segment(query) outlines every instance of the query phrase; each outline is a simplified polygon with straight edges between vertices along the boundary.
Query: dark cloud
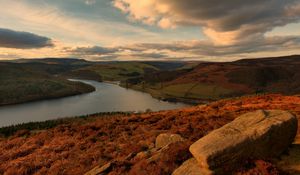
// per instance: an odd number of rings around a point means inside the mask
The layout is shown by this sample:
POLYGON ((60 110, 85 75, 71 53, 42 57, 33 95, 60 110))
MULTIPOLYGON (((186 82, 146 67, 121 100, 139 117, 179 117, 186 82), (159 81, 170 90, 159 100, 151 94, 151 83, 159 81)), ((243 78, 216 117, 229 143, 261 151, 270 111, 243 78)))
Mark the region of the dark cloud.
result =
POLYGON ((0 28, 0 47, 12 48, 23 49, 27 49, 40 48, 53 46, 52 40, 46 37, 40 36, 32 33, 15 31, 8 29, 6 29, 0 28))
POLYGON ((117 48, 112 48, 96 46, 92 46, 94 47, 77 47, 76 49, 70 50, 69 51, 75 54, 84 55, 106 55, 115 53, 119 51, 119 49, 117 48))
POLYGON ((116 48, 109 48, 97 46, 89 47, 81 47, 74 49, 69 49, 68 52, 73 54, 78 55, 92 59, 99 60, 116 60, 124 58, 127 59, 138 59, 159 60, 178 59, 182 60, 187 59, 193 59, 207 57, 219 57, 221 60, 225 58, 231 58, 241 56, 245 54, 252 54, 264 52, 271 52, 292 51, 300 49, 300 36, 275 36, 262 38, 261 39, 248 41, 238 45, 216 45, 209 41, 183 41, 164 43, 140 43, 131 45, 115 47, 116 48))
POLYGON ((142 52, 157 51, 155 52, 163 51, 172 53, 191 54, 195 56, 231 56, 243 54, 248 53, 256 53, 269 51, 270 52, 293 50, 300 49, 300 36, 290 36, 280 37, 276 37, 269 37, 263 38, 259 40, 249 42, 238 45, 215 45, 211 42, 207 41, 188 41, 169 43, 143 43, 127 46, 126 49, 135 51, 136 49, 142 52))
POLYGON ((136 57, 145 58, 159 59, 168 58, 168 55, 160 53, 136 53, 134 54, 129 54, 128 56, 136 57))
POLYGON ((130 46, 110 47, 93 46, 91 47, 78 47, 74 49, 70 48, 66 48, 65 51, 66 52, 72 55, 86 57, 92 59, 99 60, 114 60, 121 57, 148 59, 161 59, 166 58, 169 56, 168 55, 161 53, 148 51, 148 49, 143 47, 140 49, 134 46, 130 46))

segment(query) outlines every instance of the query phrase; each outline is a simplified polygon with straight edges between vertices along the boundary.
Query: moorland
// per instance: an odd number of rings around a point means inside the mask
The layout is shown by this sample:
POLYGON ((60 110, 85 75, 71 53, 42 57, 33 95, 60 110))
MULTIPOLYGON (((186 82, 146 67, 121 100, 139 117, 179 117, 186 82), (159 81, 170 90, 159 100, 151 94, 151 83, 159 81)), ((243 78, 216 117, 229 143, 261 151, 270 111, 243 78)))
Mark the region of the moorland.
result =
MULTIPOLYGON (((51 122, 34 123, 8 127, 1 130, 2 136, 0 142, 0 173, 9 175, 18 174, 83 174, 97 166, 102 166, 112 161, 110 170, 106 174, 112 175, 121 174, 142 174, 165 175, 170 174, 186 160, 192 156, 189 152, 189 147, 193 142, 228 123, 241 114, 259 109, 280 109, 290 111, 296 115, 299 122, 300 112, 300 98, 296 96, 268 95, 262 95, 222 100, 206 105, 202 105, 176 110, 135 114, 126 113, 98 114, 87 117, 82 117, 51 122), (151 151, 154 147, 155 139, 161 133, 180 134, 186 141, 173 143, 159 154, 151 151)), ((300 133, 298 129, 296 141, 283 156, 270 160, 246 160, 242 162, 233 174, 260 174, 273 175, 290 173, 295 174, 300 173, 299 146, 300 133)))
POLYGON ((1 92, 0 105, 17 103, 41 99, 60 97, 94 91, 92 87, 78 83, 68 81, 69 78, 93 80, 98 81, 118 81, 122 87, 129 88, 145 92, 150 94, 154 97, 162 100, 173 101, 178 101, 195 104, 205 103, 221 99, 253 94, 276 93, 280 93, 288 95, 300 94, 300 66, 299 55, 271 58, 245 59, 231 62, 168 62, 145 61, 119 62, 93 62, 80 59, 62 58, 50 59, 52 58, 38 59, 23 59, 0 63, 1 71, 1 92))
MULTIPOLYGON (((35 122, 0 128, 0 174, 84 174, 97 166, 110 165, 108 174, 170 174, 184 162, 193 156, 189 153, 189 148, 192 143, 208 134, 212 131, 223 126, 242 114, 260 109, 279 109, 289 111, 296 115, 299 121, 300 101, 299 97, 300 91, 299 72, 300 56, 290 56, 273 58, 247 59, 231 62, 221 63, 201 62, 93 62, 76 59, 39 59, 6 61, 0 62, 1 100, 1 105, 18 103, 41 99, 61 97, 93 91, 93 87, 81 83, 69 81, 70 78, 85 79, 100 81, 119 81, 121 86, 150 93, 153 97, 173 101, 181 101, 199 104, 188 108, 158 112, 132 113, 123 112, 94 114, 85 116, 40 122, 35 122), (154 151, 156 137, 163 133, 178 134, 183 137, 184 141, 173 143, 158 153, 154 151)), ((300 173, 299 146, 299 130, 298 130, 295 143, 282 155, 274 159, 251 159, 243 161, 233 174, 295 174, 300 173)))

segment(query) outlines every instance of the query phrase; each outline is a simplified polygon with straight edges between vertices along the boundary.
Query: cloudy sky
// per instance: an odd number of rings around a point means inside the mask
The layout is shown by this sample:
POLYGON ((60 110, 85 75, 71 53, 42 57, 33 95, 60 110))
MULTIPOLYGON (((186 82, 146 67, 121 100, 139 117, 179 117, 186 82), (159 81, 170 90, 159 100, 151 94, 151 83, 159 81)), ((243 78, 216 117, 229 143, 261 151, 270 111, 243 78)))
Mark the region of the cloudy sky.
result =
POLYGON ((70 57, 83 58, 91 60, 193 60, 226 61, 249 57, 261 57, 299 54, 300 44, 300 0, 253 0, 249 1, 241 0, 130 0, 0 0, 0 59, 34 58, 51 57, 70 57))

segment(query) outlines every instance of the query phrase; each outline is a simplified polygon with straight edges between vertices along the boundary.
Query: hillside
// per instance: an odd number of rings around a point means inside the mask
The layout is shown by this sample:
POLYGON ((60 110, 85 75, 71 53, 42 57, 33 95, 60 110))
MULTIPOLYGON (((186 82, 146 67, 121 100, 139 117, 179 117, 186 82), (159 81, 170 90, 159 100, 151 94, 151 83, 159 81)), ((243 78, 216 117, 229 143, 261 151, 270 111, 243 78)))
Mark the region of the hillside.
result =
POLYGON ((81 59, 65 58, 45 58, 41 59, 22 59, 7 61, 0 61, 1 75, 1 89, 2 91, 0 99, 0 105, 8 104, 12 104, 44 99, 61 97, 94 91, 92 87, 78 83, 68 81, 65 79, 78 79, 93 80, 101 82, 102 81, 126 81, 127 79, 143 77, 145 73, 150 74, 164 70, 172 70, 195 65, 194 61, 186 63, 184 62, 140 62, 136 61, 132 62, 92 62, 81 59))
POLYGON ((158 62, 150 61, 146 62, 138 61, 126 61, 122 62, 95 62, 91 65, 77 70, 82 71, 86 71, 93 72, 97 74, 102 77, 103 80, 108 81, 125 81, 129 79, 142 77, 146 74, 152 74, 156 72, 168 70, 175 70, 180 69, 185 67, 194 66, 195 64, 194 62, 190 63, 191 62, 158 62))
MULTIPOLYGON (((259 109, 279 109, 291 111, 300 119, 300 98, 296 96, 264 95, 238 98, 218 101, 205 106, 202 105, 178 110, 126 115, 122 114, 116 114, 104 116, 103 115, 79 118, 72 121, 52 126, 55 128, 44 130, 42 129, 29 131, 25 130, 20 131, 7 138, 1 138, 0 145, 0 174, 70 174, 74 175, 79 174, 83 174, 98 165, 103 165, 109 162, 114 162, 111 170, 109 174, 132 174, 136 175, 147 174, 170 174, 184 161, 191 157, 188 150, 191 143, 206 135, 213 130, 218 128, 233 120, 233 119, 241 114, 259 109), (155 137, 162 133, 175 133, 180 135, 186 139, 186 141, 172 144, 170 147, 162 152, 159 157, 150 162, 145 160, 153 155, 154 152, 148 151, 154 147, 155 137), (138 157, 131 156, 144 150, 148 154, 138 157)), ((299 174, 300 170, 299 155, 300 132, 298 129, 298 133, 295 143, 285 155, 277 160, 249 160, 242 163, 240 169, 236 170, 236 174, 277 174, 281 172, 299 174)))
POLYGON ((56 72, 60 70, 60 68, 65 69, 62 67, 53 66, 49 66, 42 64, 30 64, 0 63, 0 105, 6 105, 26 102, 44 99, 56 98, 85 93, 90 92, 95 90, 92 86, 77 82, 72 82, 65 79, 61 78, 51 75, 51 73, 56 72))
POLYGON ((211 63, 201 63, 197 66, 191 69, 186 69, 186 71, 178 70, 162 72, 159 74, 153 74, 152 77, 157 77, 155 80, 145 77, 133 83, 127 83, 127 87, 151 93, 155 97, 168 100, 169 99, 173 100, 197 102, 216 100, 224 98, 233 97, 250 94, 265 93, 282 93, 287 95, 298 94, 300 93, 300 74, 298 70, 300 70, 300 56, 294 55, 296 56, 291 56, 272 58, 248 59, 233 62, 211 63), (166 76, 170 78, 165 79, 166 76))
POLYGON ((80 59, 64 58, 59 58, 53 59, 51 58, 13 61, 28 69, 36 71, 61 77, 65 79, 70 78, 85 79, 99 81, 120 81, 123 87, 133 89, 150 93, 153 97, 169 101, 180 101, 195 104, 204 103, 221 99, 252 94, 277 93, 288 95, 300 94, 300 74, 298 70, 300 70, 300 55, 271 58, 247 59, 231 62, 223 62, 219 63, 213 62, 164 62, 146 61, 102 62, 92 62, 80 59))

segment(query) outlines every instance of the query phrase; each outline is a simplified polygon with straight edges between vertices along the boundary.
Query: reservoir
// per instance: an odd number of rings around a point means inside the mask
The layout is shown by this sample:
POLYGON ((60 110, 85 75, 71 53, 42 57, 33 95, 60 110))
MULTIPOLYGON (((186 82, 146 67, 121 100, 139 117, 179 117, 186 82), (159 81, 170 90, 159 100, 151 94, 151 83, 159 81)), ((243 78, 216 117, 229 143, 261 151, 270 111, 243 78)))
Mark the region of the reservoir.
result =
POLYGON ((56 99, 38 101, 15 105, 0 107, 0 127, 34 121, 43 121, 53 119, 83 115, 104 112, 125 111, 123 112, 132 111, 144 111, 148 109, 155 111, 175 109, 190 106, 182 103, 174 103, 161 101, 152 97, 149 94, 129 89, 122 88, 116 84, 84 80, 80 80, 81 82, 92 85, 97 89, 91 93, 56 99))

